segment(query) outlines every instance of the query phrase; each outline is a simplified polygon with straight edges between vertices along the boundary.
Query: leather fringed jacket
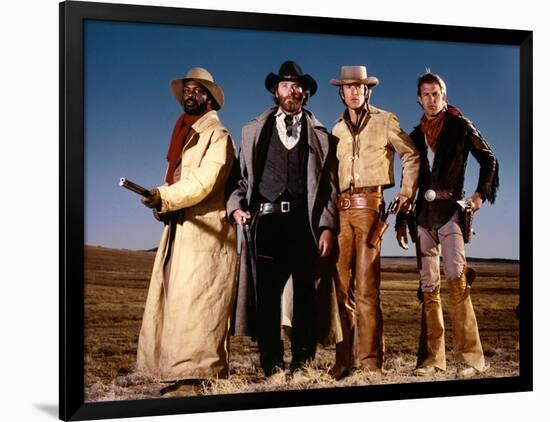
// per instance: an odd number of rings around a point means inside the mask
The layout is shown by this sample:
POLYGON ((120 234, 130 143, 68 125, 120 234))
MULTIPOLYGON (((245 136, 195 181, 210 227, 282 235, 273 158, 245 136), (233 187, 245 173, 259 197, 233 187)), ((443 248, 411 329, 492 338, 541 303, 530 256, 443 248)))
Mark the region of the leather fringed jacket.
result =
POLYGON ((468 155, 471 153, 480 165, 479 177, 476 191, 480 193, 482 199, 494 203, 499 183, 498 168, 498 162, 490 147, 470 120, 461 115, 444 111, 445 117, 443 128, 437 142, 438 147, 435 153, 431 170, 428 158, 428 147, 423 133, 419 125, 411 132, 410 136, 420 153, 421 158, 416 205, 417 224, 430 229, 437 229, 446 223, 452 216, 458 208, 456 201, 464 198, 464 181, 468 155), (447 192, 451 196, 446 199, 436 199, 430 202, 424 198, 424 193, 430 189, 440 192, 447 192))

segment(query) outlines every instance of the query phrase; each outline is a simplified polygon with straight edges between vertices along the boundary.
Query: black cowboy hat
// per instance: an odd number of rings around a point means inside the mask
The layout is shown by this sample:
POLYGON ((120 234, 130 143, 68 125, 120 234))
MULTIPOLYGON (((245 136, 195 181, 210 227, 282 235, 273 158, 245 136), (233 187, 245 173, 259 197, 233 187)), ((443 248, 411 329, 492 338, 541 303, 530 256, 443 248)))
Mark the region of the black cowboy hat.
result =
POLYGON ((305 91, 309 91, 310 96, 312 96, 316 93, 317 87, 316 81, 308 74, 304 74, 302 70, 298 64, 292 61, 285 61, 280 68, 278 74, 271 73, 266 77, 265 86, 267 90, 274 94, 279 82, 284 81, 296 81, 301 84, 305 91))

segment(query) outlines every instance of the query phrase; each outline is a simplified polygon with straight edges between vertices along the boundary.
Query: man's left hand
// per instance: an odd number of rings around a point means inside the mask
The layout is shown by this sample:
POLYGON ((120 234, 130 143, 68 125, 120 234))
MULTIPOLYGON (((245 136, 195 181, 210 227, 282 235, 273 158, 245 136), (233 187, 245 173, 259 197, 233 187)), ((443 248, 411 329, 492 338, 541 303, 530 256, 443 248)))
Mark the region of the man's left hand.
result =
POLYGON ((161 202, 161 198, 160 193, 158 189, 155 188, 149 191, 150 195, 149 197, 142 197, 141 200, 142 203, 149 208, 160 210, 161 202))
POLYGON ((472 204, 472 208, 474 212, 474 213, 479 210, 482 206, 483 204, 483 200, 480 195, 479 192, 475 192, 470 198, 468 198, 466 202, 472 204))
POLYGON ((408 250, 409 248, 407 234, 407 227, 405 226, 399 226, 396 230, 396 238, 399 246, 403 249, 408 250))
POLYGON ((321 257, 326 257, 330 255, 333 245, 333 235, 331 230, 327 229, 325 229, 321 234, 319 241, 318 250, 321 257))

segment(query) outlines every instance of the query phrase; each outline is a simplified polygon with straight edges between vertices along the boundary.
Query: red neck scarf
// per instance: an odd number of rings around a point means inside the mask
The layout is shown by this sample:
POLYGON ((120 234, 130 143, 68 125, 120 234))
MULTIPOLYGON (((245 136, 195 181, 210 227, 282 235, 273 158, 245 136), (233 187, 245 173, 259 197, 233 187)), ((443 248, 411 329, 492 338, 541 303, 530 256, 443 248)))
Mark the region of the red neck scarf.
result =
POLYGON ((430 147, 434 152, 436 151, 439 137, 443 128, 445 117, 446 112, 447 112, 456 116, 460 116, 461 114, 460 110, 453 106, 449 105, 445 108, 433 119, 428 119, 425 114, 423 114, 420 123, 421 131, 426 135, 427 142, 430 147))
POLYGON ((188 139, 191 132, 191 126, 203 115, 194 115, 182 114, 178 119, 174 127, 167 155, 168 167, 165 180, 169 185, 174 183, 174 173, 181 159, 182 151, 188 139))
POLYGON ((427 142, 432 151, 436 152, 437 146, 437 142, 443 126, 445 114, 443 109, 436 117, 432 119, 428 119, 424 113, 421 119, 420 126, 422 131, 426 137, 427 142))

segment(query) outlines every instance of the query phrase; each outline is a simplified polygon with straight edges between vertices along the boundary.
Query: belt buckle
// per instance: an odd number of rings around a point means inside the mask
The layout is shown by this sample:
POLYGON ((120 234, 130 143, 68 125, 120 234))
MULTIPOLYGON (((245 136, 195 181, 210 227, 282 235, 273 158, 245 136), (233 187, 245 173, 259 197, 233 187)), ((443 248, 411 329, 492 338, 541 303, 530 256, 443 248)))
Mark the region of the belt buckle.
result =
POLYGON ((281 207, 281 211, 282 213, 286 213, 290 212, 290 202, 286 201, 283 201, 280 203, 281 207))
POLYGON ((344 210, 346 210, 350 208, 351 206, 351 202, 349 198, 345 198, 341 200, 341 208, 344 210))
POLYGON ((264 205, 266 204, 262 203, 261 202, 259 211, 262 212, 263 212, 264 208, 264 205))
POLYGON ((437 198, 437 194, 435 190, 431 189, 429 189, 424 192, 424 199, 428 202, 432 202, 437 198))

